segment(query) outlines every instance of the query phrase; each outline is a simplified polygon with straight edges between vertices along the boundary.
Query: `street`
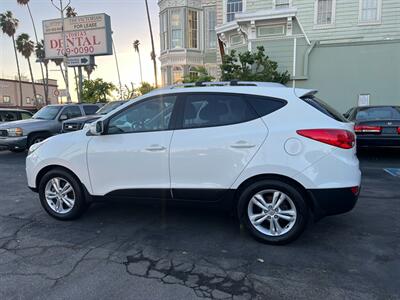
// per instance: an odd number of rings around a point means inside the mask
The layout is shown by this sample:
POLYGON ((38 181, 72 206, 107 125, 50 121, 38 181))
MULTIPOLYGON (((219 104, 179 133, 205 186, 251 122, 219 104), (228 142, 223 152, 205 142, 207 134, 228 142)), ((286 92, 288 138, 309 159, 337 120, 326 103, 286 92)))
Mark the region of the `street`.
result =
POLYGON ((400 299, 400 177, 391 176, 384 168, 400 168, 400 154, 395 151, 369 151, 360 154, 363 176, 361 196, 354 210, 347 214, 326 218, 310 226, 297 242, 284 246, 269 246, 254 241, 238 224, 236 220, 224 212, 198 207, 167 207, 165 212, 160 203, 145 204, 136 202, 118 201, 93 205, 81 219, 71 222, 60 222, 49 217, 40 206, 38 196, 27 188, 25 173, 25 153, 19 154, 0 151, 0 299, 197 299, 323 299, 400 299))

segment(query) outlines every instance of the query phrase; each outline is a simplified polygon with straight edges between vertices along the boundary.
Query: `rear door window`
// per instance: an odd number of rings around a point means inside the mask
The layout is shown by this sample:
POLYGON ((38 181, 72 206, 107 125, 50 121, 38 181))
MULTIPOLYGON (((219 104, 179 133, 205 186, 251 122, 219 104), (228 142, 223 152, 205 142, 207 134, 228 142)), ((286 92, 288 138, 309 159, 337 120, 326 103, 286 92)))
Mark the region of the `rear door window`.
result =
POLYGON ((241 95, 236 95, 216 93, 202 93, 200 94, 188 94, 184 103, 183 124, 183 128, 194 128, 219 126, 234 124, 248 121, 258 117, 241 95))
POLYGON ((85 113, 85 115, 92 115, 96 113, 96 111, 100 108, 96 105, 85 105, 84 104, 83 109, 85 113))
POLYGON ((62 113, 62 115, 66 115, 67 117, 67 119, 69 119, 82 116, 82 115, 81 111, 79 107, 75 105, 71 106, 69 106, 65 107, 62 113))
POLYGON ((340 122, 348 122, 348 120, 341 114, 325 102, 322 100, 312 95, 308 95, 301 98, 304 101, 308 104, 312 106, 324 114, 340 122))
POLYGON ((0 118, 4 122, 9 122, 18 120, 18 114, 16 112, 12 111, 2 111, 4 112, 0 112, 1 117, 0 118))

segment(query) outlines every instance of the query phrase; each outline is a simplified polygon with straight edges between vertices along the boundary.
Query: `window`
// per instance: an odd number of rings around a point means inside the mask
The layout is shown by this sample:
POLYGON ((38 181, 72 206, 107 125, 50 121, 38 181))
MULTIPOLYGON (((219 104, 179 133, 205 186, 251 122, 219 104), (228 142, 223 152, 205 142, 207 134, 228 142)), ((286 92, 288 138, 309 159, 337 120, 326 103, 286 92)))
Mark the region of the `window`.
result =
POLYGON ((206 48, 211 49, 215 49, 216 47, 216 40, 217 42, 216 35, 216 29, 215 31, 216 23, 216 8, 214 7, 210 7, 205 9, 206 29, 206 48))
POLYGON ((305 102, 321 112, 326 115, 340 122, 348 122, 343 116, 342 114, 341 114, 325 102, 322 100, 314 96, 307 96, 300 98, 305 102))
POLYGON ((21 112, 20 115, 21 113, 21 118, 22 120, 29 119, 33 116, 29 113, 25 112, 21 112))
POLYGON ((235 45, 240 44, 243 42, 242 37, 242 36, 238 34, 236 35, 232 35, 230 39, 230 41, 231 45, 235 45))
POLYGON ((189 10, 188 13, 188 48, 192 48, 194 49, 198 48, 198 12, 193 10, 189 10))
POLYGON ((287 102, 283 100, 264 97, 256 96, 246 96, 246 100, 248 100, 251 105, 260 117, 262 117, 271 113, 283 107, 287 104, 287 102))
POLYGON ((182 24, 183 26, 182 19, 182 14, 180 9, 176 9, 171 11, 171 48, 182 48, 183 46, 183 31, 182 24))
POLYGON ((190 79, 195 80, 197 79, 199 75, 198 72, 197 68, 193 66, 189 68, 189 75, 190 79))
POLYGON ((10 96, 3 96, 3 103, 10 103, 11 101, 10 96))
POLYGON ((360 23, 370 23, 379 22, 381 18, 381 4, 382 6, 381 0, 360 0, 360 6, 359 19, 360 23))
POLYGON ((9 122, 18 120, 18 117, 16 112, 10 111, 4 111, 0 113, 1 114, 0 117, 1 115, 0 121, 1 119, 5 122, 9 122))
POLYGON ((183 128, 195 128, 204 127, 219 126, 245 122, 257 118, 256 114, 253 111, 240 95, 214 94, 206 93, 204 94, 198 94, 188 95, 185 102, 183 121, 183 128))
POLYGON ((85 105, 84 104, 83 109, 86 115, 91 115, 95 114, 98 109, 99 111, 99 107, 96 105, 85 105))
POLYGON ((173 84, 180 83, 183 81, 183 70, 182 68, 178 66, 174 66, 172 71, 173 79, 173 84))
POLYGON ((44 99, 42 95, 38 94, 36 96, 37 104, 43 104, 44 103, 44 99))
POLYGON ((274 5, 276 9, 285 8, 289 8, 290 6, 290 0, 274 0, 274 5))
POLYGON ((392 106, 389 106, 385 107, 371 107, 361 108, 357 111, 356 118, 354 118, 358 121, 377 120, 396 120, 400 119, 400 107, 392 106))
POLYGON ((161 50, 167 50, 168 48, 168 17, 167 12, 165 12, 161 14, 160 21, 160 34, 161 46, 161 50))
POLYGON ((159 97, 150 99, 134 105, 123 111, 111 119, 108 126, 108 134, 132 133, 136 132, 159 131, 168 129, 174 105, 176 100, 176 96, 166 96, 164 97, 159 97))
POLYGON ((234 20, 235 18, 235 14, 243 11, 243 1, 241 0, 227 0, 226 15, 227 22, 230 22, 234 20))
POLYGON ((67 119, 69 119, 82 116, 82 115, 81 111, 79 107, 75 105, 71 106, 69 106, 65 107, 61 114, 62 115, 66 115, 67 117, 67 119))
POLYGON ((31 104, 31 98, 30 97, 26 97, 26 104, 31 104))
POLYGON ((318 25, 329 25, 334 24, 335 18, 335 12, 336 0, 315 0, 315 24, 318 25))
POLYGON ((272 36, 283 35, 285 34, 285 26, 283 25, 277 25, 273 26, 263 26, 257 27, 257 36, 260 37, 272 36))

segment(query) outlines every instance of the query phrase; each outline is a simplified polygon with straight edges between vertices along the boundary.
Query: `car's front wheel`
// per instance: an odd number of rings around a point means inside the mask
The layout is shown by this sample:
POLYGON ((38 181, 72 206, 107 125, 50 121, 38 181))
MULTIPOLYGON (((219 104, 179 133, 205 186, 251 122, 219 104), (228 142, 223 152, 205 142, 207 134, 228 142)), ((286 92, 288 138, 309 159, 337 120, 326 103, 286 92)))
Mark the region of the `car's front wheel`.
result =
POLYGON ((238 207, 239 216, 242 223, 256 239, 269 244, 286 244, 296 239, 304 230, 307 222, 308 214, 308 209, 304 198, 300 192, 294 187, 284 182, 273 180, 262 180, 251 185, 244 190, 239 198, 238 207))
POLYGON ((45 174, 40 181, 39 188, 39 195, 41 203, 46 212, 53 217, 60 220, 71 220, 80 217, 86 209, 87 205, 81 183, 76 178, 66 171, 62 169, 54 169, 45 174))

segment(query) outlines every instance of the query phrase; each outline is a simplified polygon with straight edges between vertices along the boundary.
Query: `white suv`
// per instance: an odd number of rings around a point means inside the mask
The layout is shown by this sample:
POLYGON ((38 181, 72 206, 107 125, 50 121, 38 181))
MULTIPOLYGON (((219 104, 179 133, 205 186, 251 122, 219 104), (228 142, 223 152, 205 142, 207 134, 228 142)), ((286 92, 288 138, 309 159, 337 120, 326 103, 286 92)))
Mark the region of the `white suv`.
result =
POLYGON ((217 203, 234 209, 242 222, 254 237, 267 243, 282 244, 294 240, 304 229, 308 219, 347 212, 353 208, 358 198, 361 175, 355 149, 355 137, 352 124, 347 122, 342 116, 314 96, 317 91, 288 88, 280 84, 239 82, 226 83, 208 83, 160 89, 128 102, 82 131, 55 136, 31 147, 26 162, 26 167, 29 187, 39 193, 42 206, 52 216, 61 220, 69 220, 79 217, 91 202, 100 198, 122 197, 217 203))

